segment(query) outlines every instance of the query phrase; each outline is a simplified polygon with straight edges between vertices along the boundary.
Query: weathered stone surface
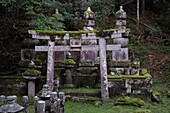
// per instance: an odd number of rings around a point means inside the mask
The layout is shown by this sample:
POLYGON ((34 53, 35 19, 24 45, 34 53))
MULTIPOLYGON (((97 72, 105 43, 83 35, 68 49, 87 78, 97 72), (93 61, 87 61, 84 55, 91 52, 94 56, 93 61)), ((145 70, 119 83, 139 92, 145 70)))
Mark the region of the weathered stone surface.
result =
POLYGON ((65 97, 65 93, 63 92, 59 92, 59 98, 61 99, 60 112, 60 113, 64 113, 65 110, 64 109, 65 97))
POLYGON ((34 98, 34 112, 37 113, 37 103, 39 99, 38 95, 37 97, 36 95, 34 98))
POLYGON ((111 38, 118 38, 122 37, 122 34, 120 33, 113 33, 111 36, 111 38))
POLYGON ((126 93, 131 93, 132 91, 131 89, 132 85, 131 87, 131 82, 134 82, 132 80, 126 79, 125 82, 126 93))
POLYGON ((55 61, 64 61, 66 58, 66 52, 62 51, 56 51, 55 54, 55 61))
POLYGON ((125 75, 125 71, 124 68, 111 68, 109 70, 113 73, 115 74, 113 75, 125 75))
POLYGON ((24 108, 23 113, 28 113, 28 96, 23 96, 23 106, 24 108))
POLYGON ((111 98, 116 96, 117 95, 121 95, 119 94, 123 93, 124 81, 119 79, 116 79, 113 81, 108 80, 109 94, 109 95, 111 98))
POLYGON ((117 45, 106 45, 106 50, 120 50, 121 49, 121 45, 119 44, 115 44, 117 45))
POLYGON ((95 61, 97 57, 97 53, 99 52, 95 51, 92 51, 88 50, 90 51, 81 51, 81 61, 95 61))
POLYGON ((97 40, 93 40, 87 39, 86 40, 82 40, 82 45, 96 45, 97 44, 97 40))
POLYGON ((114 39, 113 40, 113 44, 121 44, 121 47, 127 47, 128 45, 129 39, 127 38, 116 38, 114 39))
POLYGON ((45 113, 45 101, 38 101, 37 104, 37 113, 45 113))
POLYGON ((117 61, 128 61, 128 48, 121 48, 121 50, 113 50, 112 53, 112 60, 117 61))
POLYGON ((94 62, 95 61, 81 61, 80 63, 79 61, 79 66, 86 67, 91 67, 95 65, 94 62))
POLYGON ((28 95, 31 99, 32 98, 35 96, 35 81, 28 81, 28 95))
POLYGON ((130 60, 126 61, 112 61, 112 59, 109 63, 109 66, 114 67, 130 67, 131 63, 130 60))
POLYGON ((107 101, 109 99, 108 88, 107 73, 107 68, 106 53, 106 42, 104 38, 100 38, 99 40, 100 52, 100 67, 101 81, 101 93, 102 101, 107 101))
POLYGON ((0 103, 6 104, 5 103, 5 97, 6 96, 2 95, 0 97, 0 103))
POLYGON ((47 71, 47 84, 49 85, 51 92, 53 89, 53 85, 54 71, 54 48, 55 42, 49 41, 48 44, 49 42, 48 56, 47 71))
POLYGON ((18 103, 17 105, 17 96, 7 96, 6 100, 7 98, 7 104, 1 106, 0 108, 0 112, 3 113, 14 113, 22 111, 24 108, 25 107, 21 107, 18 103))
POLYGON ((126 26, 126 20, 117 20, 116 25, 117 26, 126 26))
POLYGON ((55 106, 54 102, 55 104, 55 98, 57 98, 57 92, 52 92, 50 95, 50 103, 51 105, 50 112, 55 113, 56 110, 58 109, 56 107, 58 106, 55 106))
POLYGON ((70 47, 81 47, 81 39, 70 39, 70 47))

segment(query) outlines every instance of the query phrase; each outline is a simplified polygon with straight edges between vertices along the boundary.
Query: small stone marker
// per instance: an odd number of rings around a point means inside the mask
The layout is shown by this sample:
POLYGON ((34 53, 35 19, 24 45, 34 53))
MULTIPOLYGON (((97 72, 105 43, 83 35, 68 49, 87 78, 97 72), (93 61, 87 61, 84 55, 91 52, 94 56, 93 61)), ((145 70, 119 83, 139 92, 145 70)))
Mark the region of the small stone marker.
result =
POLYGON ((37 104, 37 113, 45 113, 45 101, 38 101, 37 104))
POLYGON ((61 103, 60 108, 61 106, 60 110, 60 113, 64 113, 64 106, 65 100, 65 96, 64 92, 59 92, 59 98, 61 99, 61 103))
POLYGON ((56 107, 55 105, 55 98, 57 98, 57 92, 52 92, 50 96, 51 109, 49 110, 53 113, 55 113, 57 105, 56 107))
POLYGON ((23 106, 24 108, 23 113, 28 113, 28 96, 23 96, 23 106))
POLYGON ((6 96, 2 95, 0 97, 0 103, 6 104, 5 103, 5 97, 6 96))
POLYGON ((37 97, 36 95, 34 98, 34 112, 37 113, 37 103, 39 99, 38 95, 37 97))

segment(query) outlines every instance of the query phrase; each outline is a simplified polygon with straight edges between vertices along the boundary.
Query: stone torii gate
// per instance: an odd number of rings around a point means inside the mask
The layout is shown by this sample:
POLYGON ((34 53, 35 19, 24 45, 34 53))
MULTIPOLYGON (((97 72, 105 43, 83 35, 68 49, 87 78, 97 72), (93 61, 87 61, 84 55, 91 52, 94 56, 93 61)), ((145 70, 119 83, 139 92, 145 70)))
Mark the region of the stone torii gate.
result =
MULTIPOLYGON (((51 92, 53 89, 54 70, 54 52, 57 51, 87 51, 89 50, 100 51, 100 67, 101 81, 102 99, 106 100, 109 98, 108 93, 107 73, 107 67, 106 54, 106 50, 110 50, 111 51, 120 49, 121 45, 117 44, 118 45, 106 45, 106 41, 105 39, 109 38, 107 37, 96 37, 91 35, 95 33, 88 33, 89 36, 85 36, 83 33, 81 39, 88 40, 92 39, 95 40, 99 39, 99 45, 82 45, 81 48, 71 48, 71 46, 70 45, 60 46, 55 46, 55 41, 60 40, 62 39, 60 38, 56 35, 55 39, 51 39, 50 36, 46 36, 40 35, 35 31, 31 30, 29 30, 29 34, 32 34, 32 38, 39 39, 48 40, 48 46, 35 46, 35 51, 41 51, 48 52, 48 56, 47 71, 47 83, 50 87, 51 92)), ((66 40, 68 40, 72 37, 69 37, 69 34, 66 34, 63 39, 66 40)), ((119 34, 118 35, 114 32, 112 36, 112 38, 117 37, 119 34)))
POLYGON ((119 61, 120 60, 128 60, 128 49, 126 48, 121 48, 121 42, 125 40, 126 39, 122 38, 122 34, 130 31, 125 27, 126 23, 125 18, 126 18, 126 14, 121 7, 120 11, 118 11, 117 18, 119 19, 116 23, 116 28, 118 29, 114 29, 104 30, 103 32, 104 34, 100 36, 100 31, 94 31, 93 27, 95 22, 90 19, 94 18, 94 14, 89 7, 85 13, 84 13, 86 20, 87 20, 84 29, 84 31, 49 31, 33 30, 29 30, 28 33, 32 35, 32 38, 39 39, 48 40, 48 46, 35 46, 35 51, 48 51, 48 55, 47 74, 47 84, 49 85, 51 92, 53 89, 54 69, 54 52, 57 51, 91 51, 91 50, 95 51, 99 51, 100 62, 100 66, 101 86, 101 93, 102 101, 107 101, 109 98, 108 88, 107 71, 106 50, 112 51, 113 58, 112 59, 116 59, 120 56, 114 55, 117 51, 120 54, 124 54, 125 58, 118 58, 119 61), (58 40, 68 40, 70 41, 70 45, 59 46, 55 46, 55 41, 57 41, 58 40), (96 44, 88 45, 82 45, 82 40, 91 40, 96 42, 96 44), (115 44, 110 45, 106 45, 106 39, 110 39, 115 40, 115 44), (78 40, 77 37, 74 39, 75 34, 79 36, 78 40), (97 40, 99 40, 99 45, 97 45, 97 40), (120 43, 118 40, 116 39, 120 39, 120 43), (97 33, 99 36, 96 36, 97 33), (109 36, 107 35, 110 34, 109 36))

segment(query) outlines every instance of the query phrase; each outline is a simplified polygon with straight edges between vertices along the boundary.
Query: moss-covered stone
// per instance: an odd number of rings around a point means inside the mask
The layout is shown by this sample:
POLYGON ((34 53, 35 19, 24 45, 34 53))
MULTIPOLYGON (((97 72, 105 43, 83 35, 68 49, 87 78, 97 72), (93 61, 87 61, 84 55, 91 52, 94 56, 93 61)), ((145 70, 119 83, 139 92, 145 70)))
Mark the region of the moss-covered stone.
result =
POLYGON ((98 107, 102 105, 102 102, 100 101, 96 101, 95 100, 94 105, 98 107))
MULTIPOLYGON (((58 35, 60 37, 64 37, 65 34, 68 33, 71 35, 72 34, 76 35, 81 34, 95 33, 98 34, 96 35, 101 34, 101 31, 94 31, 96 30, 90 31, 82 31, 84 30, 76 31, 56 31, 42 30, 32 30, 35 31, 39 34, 42 35, 54 36, 58 35)), ((103 30, 102 33, 103 32, 105 36, 107 36, 111 34, 116 30, 120 30, 118 29, 106 29, 108 30, 103 30)))
POLYGON ((0 106, 2 106, 4 104, 0 102, 0 106))
POLYGON ((37 14, 33 11, 29 11, 24 14, 27 16, 37 16, 37 14))
POLYGON ((108 79, 115 79, 128 78, 140 79, 144 79, 148 77, 149 76, 143 76, 129 75, 124 75, 122 76, 107 76, 108 79))
POLYGON ((143 75, 149 72, 146 70, 148 69, 144 68, 142 69, 141 70, 141 74, 143 75))
POLYGON ((109 66, 116 67, 129 67, 130 66, 130 62, 132 61, 129 60, 127 61, 111 61, 109 62, 109 66))
MULTIPOLYGON (((92 11, 86 11, 85 10, 84 15, 86 19, 86 13, 88 13, 88 15, 93 14, 93 19, 95 15, 96 14, 92 11)), ((90 17, 90 16, 89 15, 89 17, 90 17)))
POLYGON ((152 76, 148 73, 144 74, 145 77, 148 77, 152 78, 152 76))
POLYGON ((62 62, 64 64, 76 64, 76 62, 72 59, 67 59, 62 62))
POLYGON ((129 105, 140 106, 144 106, 145 102, 142 100, 141 99, 128 97, 126 96, 127 97, 122 97, 118 98, 116 102, 115 101, 115 105, 129 105))
POLYGON ((143 109, 135 111, 135 113, 152 113, 151 110, 141 110, 143 109))
POLYGON ((23 73, 21 74, 24 76, 37 76, 41 74, 41 72, 37 70, 29 69, 27 70, 23 73))
POLYGON ((157 91, 153 91, 152 94, 156 96, 161 96, 161 94, 157 91))

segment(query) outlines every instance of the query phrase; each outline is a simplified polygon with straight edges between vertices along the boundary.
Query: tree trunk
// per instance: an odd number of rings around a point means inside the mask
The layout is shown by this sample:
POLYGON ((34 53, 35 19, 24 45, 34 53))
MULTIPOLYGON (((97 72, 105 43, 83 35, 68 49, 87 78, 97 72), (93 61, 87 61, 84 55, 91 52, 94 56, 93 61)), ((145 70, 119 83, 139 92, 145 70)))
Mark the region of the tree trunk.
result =
POLYGON ((137 21, 139 24, 139 0, 137 0, 137 21))
POLYGON ((145 0, 140 0, 140 14, 144 15, 145 9, 145 0))

